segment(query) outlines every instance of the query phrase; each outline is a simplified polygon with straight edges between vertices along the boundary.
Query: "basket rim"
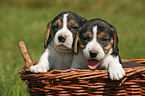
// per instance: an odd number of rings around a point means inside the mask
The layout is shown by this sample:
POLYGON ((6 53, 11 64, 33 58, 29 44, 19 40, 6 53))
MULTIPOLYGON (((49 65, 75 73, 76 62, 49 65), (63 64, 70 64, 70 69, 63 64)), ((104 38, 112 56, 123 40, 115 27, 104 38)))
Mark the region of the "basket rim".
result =
MULTIPOLYGON (((59 73, 74 72, 74 71, 81 72, 103 72, 103 73, 108 71, 106 70, 97 70, 83 69, 72 69, 74 68, 70 69, 62 70, 55 69, 51 71, 47 72, 37 72, 39 73, 30 72, 29 68, 26 66, 25 66, 21 69, 25 69, 25 71, 35 74, 42 74, 40 73, 45 74, 52 74, 56 72, 59 73)), ((145 66, 136 66, 138 67, 128 68, 124 68, 125 72, 127 73, 132 70, 132 74, 131 72, 128 76, 132 75, 134 72, 135 71, 136 72, 140 72, 145 71, 145 66)), ((141 64, 145 64, 145 59, 129 59, 131 60, 125 59, 121 59, 122 62, 133 62, 141 64)), ((35 65, 39 62, 32 62, 31 66, 32 65, 35 65)), ((19 72, 20 74, 23 73, 23 70, 19 72)))
MULTIPOLYGON (((33 79, 33 77, 38 79, 38 78, 42 79, 40 78, 47 79, 60 79, 60 78, 64 80, 72 79, 73 78, 77 78, 83 80, 85 80, 95 78, 101 78, 110 79, 108 78, 108 74, 107 70, 98 70, 82 69, 84 70, 80 69, 75 69, 59 70, 53 70, 49 72, 37 72, 39 73, 30 72, 29 68, 25 67, 23 67, 23 69, 19 72, 21 79, 24 79, 28 77, 32 77, 33 79)), ((128 68, 124 68, 126 74, 123 79, 121 79, 120 87, 125 81, 126 81, 129 76, 132 76, 136 74, 143 73, 141 72, 145 73, 145 66, 137 66, 139 67, 128 68)), ((138 63, 138 61, 141 62, 139 61, 141 60, 137 59, 136 59, 138 63)), ((124 62, 129 61, 131 60, 127 60, 124 62)), ((132 58, 131 61, 134 61, 132 58)), ((143 64, 145 63, 143 62, 142 62, 143 64)))

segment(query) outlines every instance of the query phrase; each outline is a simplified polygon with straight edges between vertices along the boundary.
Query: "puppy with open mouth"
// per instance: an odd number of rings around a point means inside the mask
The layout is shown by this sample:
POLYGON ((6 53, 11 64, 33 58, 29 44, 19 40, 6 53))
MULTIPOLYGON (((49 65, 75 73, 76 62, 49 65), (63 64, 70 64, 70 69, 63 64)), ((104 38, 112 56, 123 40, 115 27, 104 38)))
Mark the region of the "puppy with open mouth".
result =
POLYGON ((118 45, 118 38, 115 27, 102 19, 96 18, 97 19, 93 19, 84 24, 79 30, 76 35, 74 46, 74 52, 78 55, 74 55, 73 61, 71 67, 71 68, 80 69, 88 69, 88 68, 93 70, 97 69, 102 70, 107 69, 111 80, 118 80, 122 78, 125 74, 125 72, 122 66, 122 63, 120 59, 118 45))
POLYGON ((38 64, 30 67, 31 68, 29 68, 31 72, 45 72, 50 71, 54 69, 58 69, 62 70, 69 69, 71 66, 72 61, 74 53, 73 52, 73 44, 75 35, 78 30, 87 20, 84 18, 78 15, 73 12, 69 11, 65 11, 56 16, 53 20, 48 23, 46 30, 46 35, 44 45, 45 49, 46 48, 44 53, 42 55, 40 59, 38 64))

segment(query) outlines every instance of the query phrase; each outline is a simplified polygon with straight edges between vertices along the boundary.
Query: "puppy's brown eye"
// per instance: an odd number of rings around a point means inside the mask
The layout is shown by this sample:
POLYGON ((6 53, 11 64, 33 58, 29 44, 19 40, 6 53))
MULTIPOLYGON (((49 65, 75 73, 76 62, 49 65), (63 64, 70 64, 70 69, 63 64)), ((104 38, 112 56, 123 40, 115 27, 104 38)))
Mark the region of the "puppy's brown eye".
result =
POLYGON ((77 26, 73 26, 72 25, 71 30, 77 30, 79 28, 77 26))
POLYGON ((101 37, 100 42, 103 46, 107 46, 109 41, 111 40, 107 38, 102 38, 101 37))
POLYGON ((101 40, 104 42, 108 41, 108 39, 105 39, 105 38, 101 40))

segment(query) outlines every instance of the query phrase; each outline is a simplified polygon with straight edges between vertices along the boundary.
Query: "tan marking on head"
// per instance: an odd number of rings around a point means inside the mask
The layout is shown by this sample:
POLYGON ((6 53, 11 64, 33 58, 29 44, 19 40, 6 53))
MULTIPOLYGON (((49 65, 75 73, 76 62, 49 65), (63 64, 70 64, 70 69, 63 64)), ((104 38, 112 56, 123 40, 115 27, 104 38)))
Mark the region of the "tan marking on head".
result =
POLYGON ((87 32, 87 34, 91 39, 93 36, 94 35, 90 32, 87 32))
POLYGON ((105 53, 106 55, 111 48, 112 48, 114 40, 113 42, 113 38, 111 38, 111 39, 107 46, 103 48, 105 53))
POLYGON ((78 25, 75 21, 71 19, 68 23, 68 26, 78 26, 78 25))
POLYGON ((105 34, 106 33, 102 32, 98 35, 98 38, 102 38, 105 34))
POLYGON ((71 26, 75 24, 75 21, 74 20, 70 20, 68 23, 68 26, 71 26))
POLYGON ((62 23, 60 19, 59 19, 56 21, 59 27, 63 26, 62 25, 62 23))

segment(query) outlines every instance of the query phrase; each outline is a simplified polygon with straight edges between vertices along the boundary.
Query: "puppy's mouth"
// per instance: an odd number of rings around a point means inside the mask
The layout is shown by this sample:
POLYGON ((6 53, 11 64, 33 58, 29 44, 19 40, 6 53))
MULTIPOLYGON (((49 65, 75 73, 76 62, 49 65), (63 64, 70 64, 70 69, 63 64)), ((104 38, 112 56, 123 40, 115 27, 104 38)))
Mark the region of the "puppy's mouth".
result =
POLYGON ((56 47, 62 50, 70 49, 68 47, 63 44, 59 44, 61 45, 57 45, 56 47))
POLYGON ((71 49, 64 43, 59 43, 57 46, 58 48, 69 49, 71 49))
POLYGON ((93 59, 88 59, 87 62, 88 67, 93 70, 96 69, 99 64, 99 60, 93 59))
POLYGON ((72 49, 67 46, 63 44, 59 44, 61 45, 56 45, 56 49, 63 52, 72 52, 72 49))
POLYGON ((61 42, 60 41, 59 45, 65 45, 65 43, 61 42))

